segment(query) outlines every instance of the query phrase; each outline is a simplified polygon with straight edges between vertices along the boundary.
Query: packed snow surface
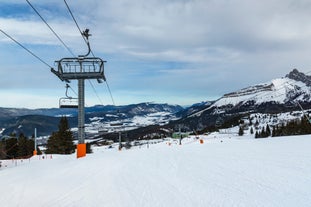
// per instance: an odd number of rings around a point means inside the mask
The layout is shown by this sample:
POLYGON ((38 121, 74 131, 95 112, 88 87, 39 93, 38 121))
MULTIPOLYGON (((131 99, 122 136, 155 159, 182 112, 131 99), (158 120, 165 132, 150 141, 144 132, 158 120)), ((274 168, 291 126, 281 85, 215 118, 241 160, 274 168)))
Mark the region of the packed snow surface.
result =
POLYGON ((267 207, 302 206, 311 206, 311 136, 299 136, 259 139, 254 139, 249 136, 239 137, 233 134, 216 133, 199 137, 205 142, 201 145, 195 137, 184 139, 182 145, 176 145, 177 141, 169 140, 156 144, 145 145, 127 150, 119 151, 115 148, 110 149, 106 147, 94 148, 94 153, 77 160, 74 155, 45 155, 45 159, 34 157, 29 160, 19 161, 3 161, 0 170, 0 207, 25 206, 39 207, 66 206, 84 207, 89 206, 121 207, 126 206, 134 207, 143 206, 155 207, 160 206, 229 206, 263 206, 267 207))

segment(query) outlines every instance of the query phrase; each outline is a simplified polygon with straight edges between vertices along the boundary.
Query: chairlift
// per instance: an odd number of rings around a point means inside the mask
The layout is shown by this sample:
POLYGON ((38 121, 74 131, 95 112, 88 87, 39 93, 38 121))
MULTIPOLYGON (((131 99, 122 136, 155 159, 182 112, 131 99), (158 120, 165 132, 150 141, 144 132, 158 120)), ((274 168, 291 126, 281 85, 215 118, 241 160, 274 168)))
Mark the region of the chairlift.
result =
POLYGON ((66 94, 65 92, 66 97, 63 97, 59 99, 59 108, 78 108, 78 98, 73 98, 69 96, 68 95, 68 88, 70 87, 67 83, 66 86, 66 94))
POLYGON ((71 98, 73 97, 66 98, 68 97, 63 97, 59 99, 59 108, 78 108, 78 98, 71 98))

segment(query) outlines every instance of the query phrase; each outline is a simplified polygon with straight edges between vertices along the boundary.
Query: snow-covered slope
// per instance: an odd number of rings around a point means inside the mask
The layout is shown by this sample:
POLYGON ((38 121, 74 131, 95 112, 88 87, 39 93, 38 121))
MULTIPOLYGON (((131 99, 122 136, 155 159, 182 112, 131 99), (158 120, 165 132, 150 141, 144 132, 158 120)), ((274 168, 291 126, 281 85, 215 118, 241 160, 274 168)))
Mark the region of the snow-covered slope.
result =
POLYGON ((299 107, 296 105, 299 104, 304 105, 310 108, 311 100, 311 76, 308 76, 300 72, 296 68, 283 78, 277 78, 265 83, 259 84, 252 86, 233 92, 223 95, 220 99, 216 100, 213 104, 189 116, 192 117, 199 116, 203 113, 209 110, 214 114, 225 113, 234 110, 233 113, 237 113, 243 111, 262 112, 267 110, 267 111, 275 113, 282 112, 282 110, 287 111, 289 110, 287 108, 299 107))
POLYGON ((151 207, 168 206, 226 207, 237 206, 254 206, 277 207, 310 206, 311 200, 310 194, 311 190, 311 141, 310 136, 303 136, 260 139, 252 139, 246 136, 240 138, 233 134, 214 134, 200 137, 204 140, 204 144, 200 144, 194 137, 183 141, 183 145, 168 144, 169 140, 155 145, 144 146, 126 151, 117 151, 117 149, 95 148, 93 154, 81 159, 76 159, 74 155, 62 155, 45 156, 45 159, 34 157, 28 160, 14 162, 10 161, 2 161, 2 166, 7 163, 8 167, 0 168, 0 207, 26 206, 39 207, 69 206, 82 207, 104 206, 109 207, 127 207, 147 206, 151 207))
MULTIPOLYGON (((136 115, 132 117, 123 116, 122 114, 118 115, 106 114, 105 116, 113 117, 116 119, 107 119, 104 117, 96 117, 90 118, 89 123, 85 125, 85 129, 86 133, 96 135, 100 134, 103 132, 108 132, 125 131, 147 126, 150 125, 165 125, 170 121, 178 119, 173 113, 169 112, 156 112, 152 113, 148 113, 143 115, 136 115)), ((77 128, 72 128, 73 131, 77 131, 77 128)))
POLYGON ((284 78, 275 79, 270 82, 249 87, 232 93, 226 94, 212 106, 217 106, 232 105, 234 106, 238 104, 244 104, 248 102, 252 102, 258 105, 269 102, 274 102, 280 104, 284 104, 290 101, 306 101, 311 102, 310 89, 306 84, 302 82, 293 80, 286 77, 284 78))

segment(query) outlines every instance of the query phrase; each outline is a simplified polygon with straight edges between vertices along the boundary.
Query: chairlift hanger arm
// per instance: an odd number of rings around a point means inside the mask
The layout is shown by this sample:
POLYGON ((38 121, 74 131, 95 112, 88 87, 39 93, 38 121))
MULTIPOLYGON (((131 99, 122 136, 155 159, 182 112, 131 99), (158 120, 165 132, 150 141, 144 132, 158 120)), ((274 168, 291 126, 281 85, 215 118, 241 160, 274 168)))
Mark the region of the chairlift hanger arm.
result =
POLYGON ((72 99, 72 97, 68 96, 68 88, 70 87, 67 83, 66 85, 66 93, 65 94, 67 98, 72 99))
POLYGON ((83 36, 88 48, 88 51, 86 55, 79 55, 79 57, 87 57, 91 52, 91 50, 89 40, 89 36, 91 36, 91 34, 89 34, 89 29, 85 29, 81 34, 83 36))

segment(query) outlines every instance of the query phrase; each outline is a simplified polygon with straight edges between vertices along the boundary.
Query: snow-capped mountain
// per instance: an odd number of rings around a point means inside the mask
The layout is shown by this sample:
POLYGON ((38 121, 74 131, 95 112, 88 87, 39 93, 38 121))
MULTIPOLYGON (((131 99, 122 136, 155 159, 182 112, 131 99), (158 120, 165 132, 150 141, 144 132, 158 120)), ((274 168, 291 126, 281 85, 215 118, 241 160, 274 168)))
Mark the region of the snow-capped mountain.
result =
POLYGON ((263 113, 272 114, 311 109, 311 77, 295 69, 282 78, 277 78, 265 83, 255 85, 233 92, 227 93, 211 104, 199 110, 193 109, 191 107, 186 110, 194 112, 192 114, 184 116, 182 120, 183 124, 187 126, 189 129, 202 130, 209 128, 212 130, 218 125, 222 125, 223 127, 227 127, 238 124, 239 121, 243 116, 255 113, 263 113))
POLYGON ((242 89, 238 91, 226 94, 213 105, 216 106, 233 105, 231 106, 242 105, 251 102, 256 105, 269 102, 274 102, 280 104, 285 104, 291 102, 311 102, 311 77, 299 72, 297 69, 295 69, 283 78, 278 78, 266 83, 260 84, 242 89))
POLYGON ((282 78, 278 78, 268 82, 252 86, 233 92, 223 95, 220 99, 216 100, 213 104, 191 115, 193 116, 197 116, 208 110, 213 109, 215 113, 250 111, 273 112, 279 112, 287 109, 298 108, 300 105, 307 108, 311 108, 311 76, 308 76, 300 72, 296 69, 295 69, 282 78))

